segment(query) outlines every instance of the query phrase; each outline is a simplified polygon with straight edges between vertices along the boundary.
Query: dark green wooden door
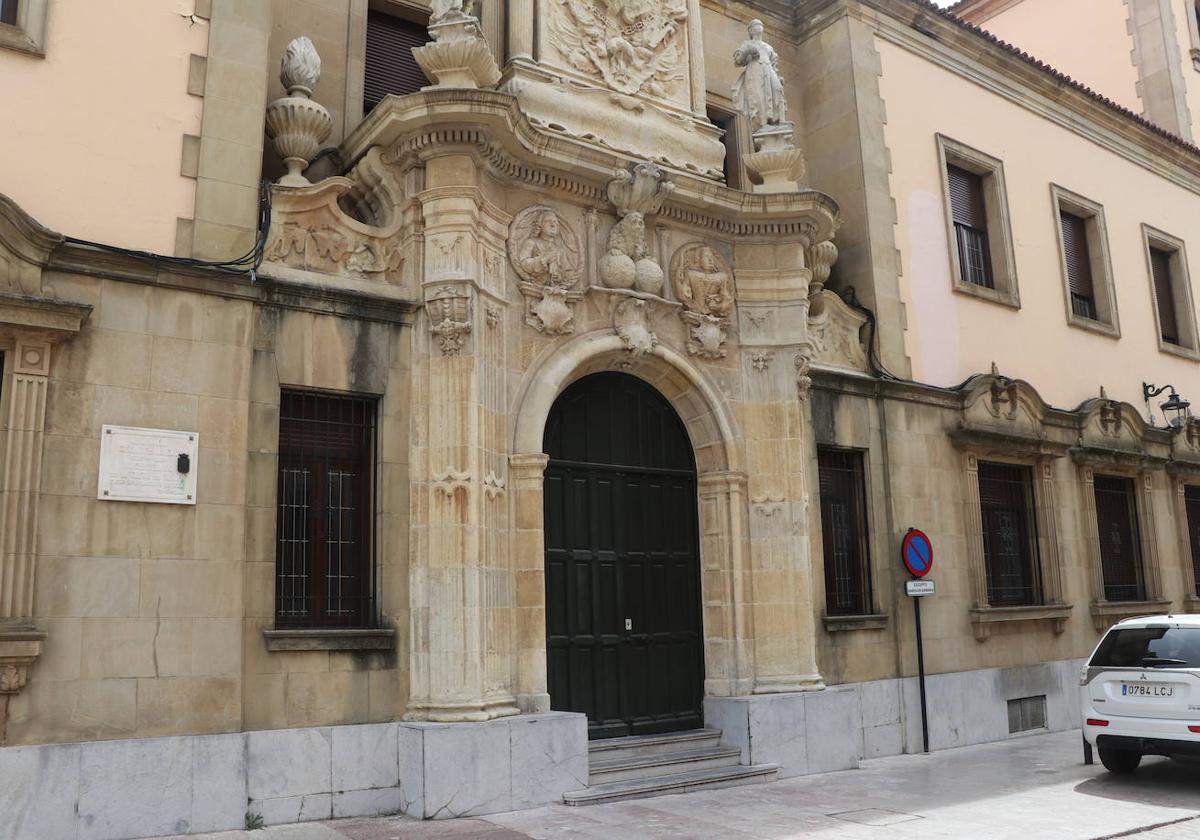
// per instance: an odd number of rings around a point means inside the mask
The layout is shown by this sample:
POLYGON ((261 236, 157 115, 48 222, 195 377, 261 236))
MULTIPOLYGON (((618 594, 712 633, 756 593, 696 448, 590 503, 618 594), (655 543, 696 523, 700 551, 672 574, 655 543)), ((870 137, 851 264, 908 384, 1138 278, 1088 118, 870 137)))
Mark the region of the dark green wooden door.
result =
POLYGON ((553 709, 587 713, 592 739, 700 727, 703 682, 695 466, 686 430, 668 401, 638 378, 614 372, 587 376, 569 387, 555 403, 547 423, 545 447, 550 459, 545 478, 545 526, 548 681, 553 709))

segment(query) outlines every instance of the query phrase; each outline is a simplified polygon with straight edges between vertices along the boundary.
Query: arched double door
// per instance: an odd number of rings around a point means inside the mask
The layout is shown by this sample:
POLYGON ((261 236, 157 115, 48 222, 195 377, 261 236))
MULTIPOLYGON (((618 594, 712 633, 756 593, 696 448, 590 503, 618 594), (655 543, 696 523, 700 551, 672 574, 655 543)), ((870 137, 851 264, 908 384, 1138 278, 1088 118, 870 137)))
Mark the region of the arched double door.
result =
POLYGON ((590 375, 569 386, 555 402, 547 422, 544 444, 550 459, 545 476, 545 570, 549 692, 553 709, 587 713, 592 739, 694 728, 702 725, 703 659, 695 461, 685 426, 664 397, 637 377, 614 372, 590 375))

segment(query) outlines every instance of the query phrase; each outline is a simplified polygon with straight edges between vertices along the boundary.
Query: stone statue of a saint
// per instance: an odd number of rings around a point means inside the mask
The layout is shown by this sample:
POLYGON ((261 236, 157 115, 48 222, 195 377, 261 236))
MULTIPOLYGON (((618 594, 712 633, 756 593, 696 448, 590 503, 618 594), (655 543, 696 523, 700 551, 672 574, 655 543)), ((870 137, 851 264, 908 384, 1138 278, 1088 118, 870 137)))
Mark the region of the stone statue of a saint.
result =
POLYGON ((734 300, 730 273, 712 248, 707 245, 685 247, 681 250, 674 276, 677 296, 687 310, 703 315, 723 317, 730 313, 734 300))
POLYGON ((478 0, 432 0, 431 7, 430 25, 436 25, 442 23, 463 21, 477 16, 476 8, 478 0))
POLYGON ((736 107, 747 116, 753 133, 765 127, 786 124, 786 107, 780 75, 778 53, 762 39, 763 23, 755 18, 748 26, 749 39, 743 42, 734 52, 734 62, 736 66, 744 68, 733 87, 733 99, 736 107))

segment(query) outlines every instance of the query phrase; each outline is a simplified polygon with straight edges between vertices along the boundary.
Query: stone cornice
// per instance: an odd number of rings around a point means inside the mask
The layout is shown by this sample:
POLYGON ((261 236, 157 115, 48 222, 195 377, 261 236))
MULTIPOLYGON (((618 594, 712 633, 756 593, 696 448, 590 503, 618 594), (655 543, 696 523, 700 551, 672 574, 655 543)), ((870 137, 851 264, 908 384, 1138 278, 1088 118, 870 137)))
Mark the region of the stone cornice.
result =
POLYGON ((1070 448, 1069 453, 1075 464, 1097 468, 1111 468, 1131 470, 1141 470, 1163 467, 1169 462, 1166 457, 1153 455, 1144 451, 1127 450, 1090 445, 1079 445, 1070 448))
POLYGON ((982 453, 1001 452, 1016 455, 1063 457, 1072 446, 1068 443, 1022 434, 975 427, 964 426, 949 432, 949 439, 958 448, 982 453))
POLYGON ((842 16, 850 15, 872 26, 880 37, 928 60, 1088 140, 1194 192, 1200 192, 1200 149, 1004 42, 924 0, 807 0, 799 11, 798 38, 802 40, 842 16))
MULTIPOLYGON (((383 163, 397 165, 413 158, 423 159, 457 149, 472 155, 499 180, 508 180, 564 193, 588 205, 607 205, 606 184, 632 161, 629 156, 534 126, 520 110, 514 97, 502 92, 464 89, 437 89, 402 97, 387 97, 344 141, 339 151, 345 168, 351 166, 375 146, 384 147, 383 163)), ((839 209, 833 199, 814 190, 775 194, 753 194, 735 190, 681 169, 669 169, 674 188, 658 215, 690 227, 706 229, 731 238, 768 240, 791 239, 808 243, 830 239, 839 224, 839 209)))
POLYGON ((44 266, 53 250, 64 241, 62 235, 45 228, 6 195, 0 193, 0 244, 31 265, 44 266))

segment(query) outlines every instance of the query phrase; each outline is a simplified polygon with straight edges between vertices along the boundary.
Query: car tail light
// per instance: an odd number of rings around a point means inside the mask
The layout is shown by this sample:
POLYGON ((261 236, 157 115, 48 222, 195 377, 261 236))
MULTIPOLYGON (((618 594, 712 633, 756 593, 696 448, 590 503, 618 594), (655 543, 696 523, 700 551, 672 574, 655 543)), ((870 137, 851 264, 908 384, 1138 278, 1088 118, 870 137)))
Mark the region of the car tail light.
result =
POLYGON ((1200 725, 1189 725, 1188 728, 1189 732, 1193 733, 1200 734, 1200 725))
POLYGON ((1103 719, 1089 718, 1085 721, 1088 726, 1092 726, 1105 727, 1109 725, 1109 721, 1103 719))

